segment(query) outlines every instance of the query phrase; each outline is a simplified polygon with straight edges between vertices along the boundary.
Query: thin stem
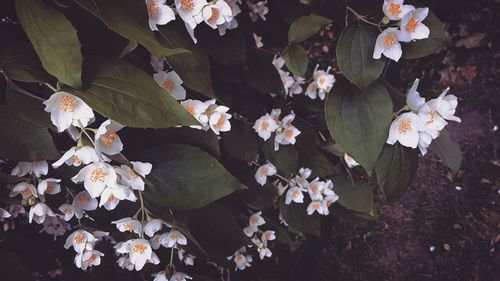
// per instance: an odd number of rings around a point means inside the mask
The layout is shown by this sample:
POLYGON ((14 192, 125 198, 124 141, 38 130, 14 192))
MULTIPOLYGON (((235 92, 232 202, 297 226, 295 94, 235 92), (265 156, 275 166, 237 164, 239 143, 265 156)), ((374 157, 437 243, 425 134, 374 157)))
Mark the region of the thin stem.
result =
POLYGON ((368 24, 378 27, 380 30, 380 24, 375 23, 370 21, 366 19, 366 17, 358 13, 354 10, 351 8, 347 6, 346 8, 352 13, 360 20, 368 24))
POLYGON ((174 251, 174 246, 172 246, 171 250, 170 259, 169 266, 172 267, 173 267, 173 263, 174 251))
POLYGON ((53 86, 48 83, 42 83, 54 92, 57 92, 57 89, 53 87, 53 86))

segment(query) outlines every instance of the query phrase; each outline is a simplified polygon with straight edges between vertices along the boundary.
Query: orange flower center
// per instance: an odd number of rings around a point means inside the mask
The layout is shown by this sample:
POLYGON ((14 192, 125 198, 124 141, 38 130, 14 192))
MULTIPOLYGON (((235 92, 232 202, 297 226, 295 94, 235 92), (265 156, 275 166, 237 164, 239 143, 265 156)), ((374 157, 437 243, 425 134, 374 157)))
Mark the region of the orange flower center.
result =
POLYGON ((78 201, 81 205, 85 205, 89 203, 89 198, 86 196, 79 196, 78 201))
POLYGON ((428 114, 430 118, 431 119, 427 121, 426 124, 430 124, 433 123, 436 116, 436 112, 434 111, 430 111, 426 114, 428 114))
POLYGON ((71 159, 73 162, 73 164, 79 165, 83 163, 84 162, 75 155, 74 154, 71 158, 71 159))
POLYGON ((288 139, 293 138, 294 135, 292 130, 286 130, 285 133, 285 137, 288 139))
POLYGON ((20 192, 23 198, 25 198, 31 196, 31 194, 32 194, 30 189, 28 188, 23 189, 21 192, 20 192))
POLYGON ((409 22, 407 23, 406 27, 406 31, 411 33, 415 31, 419 22, 419 21, 414 18, 411 18, 409 22))
POLYGON ((136 172, 135 172, 131 169, 130 171, 129 169, 128 175, 131 180, 135 180, 139 177, 136 172))
POLYGON ((411 122, 412 121, 404 119, 406 120, 402 120, 399 125, 399 132, 402 133, 407 133, 407 132, 412 130, 411 122))
MULTIPOLYGON (((132 224, 129 222, 127 224, 126 222, 123 226, 123 228, 127 231, 132 232, 134 228, 132 224)), ((140 245, 139 243, 138 245, 140 245)))
POLYGON ((392 3, 391 3, 388 10, 390 14, 394 16, 398 16, 401 12, 401 6, 400 4, 392 3))
POLYGON ((66 215, 71 215, 73 212, 74 211, 70 208, 67 209, 62 212, 66 215))
POLYGON ((73 112, 76 107, 76 100, 74 97, 66 95, 61 98, 59 105, 61 109, 65 112, 73 112))
POLYGON ((145 252, 146 248, 147 248, 145 244, 139 243, 137 244, 135 244, 133 248, 133 251, 137 253, 143 254, 145 252))
POLYGON ((320 202, 317 202, 313 203, 313 209, 317 211, 319 211, 321 208, 321 204, 320 202))
POLYGON ((317 193, 319 189, 317 184, 311 184, 311 189, 313 193, 317 193))
POLYGON ((251 217, 250 222, 252 225, 256 225, 258 222, 258 217, 251 217))
POLYGON ((383 41, 384 45, 385 49, 386 48, 397 43, 397 39, 394 35, 390 34, 385 36, 383 41))
POLYGON ((262 176, 266 176, 268 171, 267 167, 262 167, 260 170, 259 174, 262 176))
POLYGON ((85 259, 85 263, 90 264, 92 264, 97 258, 98 257, 94 254, 92 254, 86 261, 85 259))
POLYGON ((244 256, 242 255, 236 255, 235 258, 236 261, 239 262, 243 261, 244 260, 244 256))
POLYGON ((48 192, 52 192, 55 188, 55 186, 56 186, 54 182, 49 182, 47 183, 47 187, 46 191, 48 192))
POLYGON ((194 8, 194 1, 192 0, 180 0, 181 8, 185 9, 190 10, 194 8))
POLYGON ((264 234, 265 241, 266 240, 270 240, 271 236, 271 233, 267 232, 264 234))
POLYGON ((169 91, 175 90, 176 86, 173 81, 169 80, 165 80, 162 85, 163 88, 169 91))
POLYGON ((293 191, 291 195, 292 195, 292 198, 296 198, 300 196, 299 195, 302 193, 298 191, 293 191))
POLYGON ((116 130, 112 129, 108 129, 101 137, 100 140, 103 145, 109 147, 118 137, 117 133, 116 135, 116 130))
POLYGON ((321 77, 318 81, 319 81, 319 84, 324 84, 326 81, 325 77, 321 77))
POLYGON ((188 105, 190 106, 186 106, 185 108, 191 115, 195 116, 196 112, 194 106, 188 105))
POLYGON ((219 11, 219 10, 213 7, 212 6, 211 11, 212 13, 209 19, 207 20, 212 23, 216 22, 216 21, 219 17, 220 12, 219 11))
POLYGON ((106 177, 109 174, 105 170, 100 168, 97 168, 92 171, 90 179, 93 182, 104 182, 106 177))
POLYGON ((226 120, 224 116, 221 116, 215 125, 216 128, 220 128, 224 125, 226 120))
POLYGON ((267 130, 269 127, 269 123, 267 121, 263 121, 260 126, 260 129, 263 130, 267 130))
POLYGON ((159 10, 160 6, 155 0, 148 0, 146 4, 147 5, 147 9, 149 17, 154 17, 158 15, 159 14, 159 10))
POLYGON ((77 244, 81 244, 86 242, 86 237, 85 235, 81 233, 77 233, 74 238, 74 242, 77 244))

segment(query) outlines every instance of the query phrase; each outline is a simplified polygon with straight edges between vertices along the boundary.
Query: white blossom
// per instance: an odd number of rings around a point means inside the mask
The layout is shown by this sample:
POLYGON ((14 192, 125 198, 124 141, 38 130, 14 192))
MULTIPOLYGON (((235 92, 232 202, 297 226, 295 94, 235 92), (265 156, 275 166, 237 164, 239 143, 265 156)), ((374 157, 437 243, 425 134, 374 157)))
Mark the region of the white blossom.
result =
POLYGON ((421 22, 428 16, 429 8, 419 8, 412 11, 403 16, 401 20, 401 31, 410 35, 412 40, 426 39, 430 36, 430 31, 428 27, 421 22))
POLYGON ((12 168, 11 175, 18 176, 22 177, 28 174, 33 174, 37 177, 39 177, 43 175, 47 175, 48 171, 48 165, 47 161, 22 162, 21 160, 13 169, 12 168))
POLYGON ((158 30, 157 25, 165 25, 169 22, 175 19, 175 15, 173 10, 166 4, 166 0, 146 0, 146 4, 149 18, 149 26, 152 31, 158 30))
POLYGON ((398 20, 402 19, 402 17, 411 11, 415 9, 414 6, 410 5, 403 5, 404 0, 384 0, 384 2, 382 8, 385 15, 391 20, 398 20))
POLYGON ((419 137, 419 132, 426 130, 424 125, 422 121, 419 116, 412 112, 404 113, 394 120, 391 125, 389 130, 389 134, 388 138, 386 142, 392 145, 398 141, 404 146, 414 148, 418 147, 419 137))
POLYGON ((356 161, 350 156, 346 153, 344 153, 344 160, 348 167, 351 168, 356 167, 354 166, 359 166, 359 163, 356 161))
POLYGON ((131 162, 133 169, 126 165, 122 165, 118 168, 116 168, 116 172, 121 176, 120 181, 125 185, 130 187, 135 190, 143 191, 145 186, 144 180, 142 178, 150 174, 152 168, 152 164, 146 162, 132 161, 131 162))
POLYGON ((77 147, 75 146, 66 151, 60 159, 52 164, 53 168, 57 168, 64 163, 70 166, 79 166, 83 164, 86 165, 90 163, 100 162, 100 159, 96 152, 94 148, 86 145, 87 146, 77 147))
POLYGON ((269 163, 263 165, 258 168, 255 174, 255 178, 258 183, 263 186, 267 181, 267 177, 275 175, 277 173, 277 169, 276 168, 273 164, 269 163))
POLYGON ((267 114, 266 114, 255 121, 255 123, 253 127, 259 136, 260 137, 266 141, 266 140, 270 138, 272 133, 275 132, 278 127, 278 125, 276 121, 271 115, 267 114))
POLYGON ((122 151, 123 145, 121 140, 117 133, 120 129, 121 130, 124 126, 115 121, 108 119, 101 124, 98 129, 95 135, 95 150, 98 155, 101 155, 102 152, 108 155, 113 155, 117 154, 122 151))
POLYGON ((296 203, 303 203, 304 196, 303 193, 303 189, 299 186, 294 186, 289 188, 286 194, 285 200, 285 204, 289 205, 292 201, 296 203))
POLYGON ((211 2, 202 9, 202 15, 203 19, 207 25, 214 29, 219 25, 232 21, 233 15, 231 7, 223 0, 219 0, 215 2, 211 2))
MULTIPOLYGON (((91 196, 88 191, 83 191, 79 193, 78 193, 73 200, 72 204, 72 208, 65 206, 65 210, 67 210, 69 217, 71 211, 68 209, 71 209, 76 217, 79 219, 83 217, 84 213, 84 211, 91 211, 97 209, 98 205, 98 203, 97 199, 91 197, 91 196)), ((65 212, 61 210, 63 212, 66 214, 65 212)))
POLYGON ((397 62, 401 58, 402 54, 401 44, 398 42, 408 42, 411 40, 411 36, 407 33, 404 33, 396 28, 390 27, 386 29, 377 37, 373 54, 373 59, 380 59, 382 54, 387 57, 397 62))
POLYGON ((32 196, 34 197, 38 197, 37 189, 36 188, 33 184, 25 182, 22 182, 18 183, 14 186, 9 194, 10 197, 14 197, 18 195, 19 193, 23 197, 21 198, 26 199, 32 196))
POLYGON ((77 183, 83 181, 85 189, 87 190, 92 198, 95 198, 101 195, 105 188, 106 187, 112 187, 116 186, 117 182, 117 176, 115 171, 112 166, 106 163, 99 162, 90 164, 80 170, 78 174, 72 178, 73 182, 77 183))
POLYGON ((253 3, 249 1, 246 2, 249 9, 250 10, 249 15, 252 21, 255 22, 260 18, 264 21, 266 20, 266 15, 268 14, 269 10, 269 8, 265 5, 267 4, 267 0, 265 1, 260 1, 256 3, 253 3))
POLYGON ((163 234, 161 238, 160 239, 160 243, 164 246, 168 248, 170 248, 174 247, 178 244, 179 245, 186 245, 187 243, 187 238, 180 232, 176 230, 172 230, 167 233, 163 234))
POLYGON ((116 224, 117 229, 121 232, 132 232, 137 234, 140 235, 142 234, 142 225, 140 221, 130 218, 125 218, 115 221, 113 221, 112 224, 116 224))
POLYGON ((94 236, 93 234, 84 230, 77 230, 67 237, 64 247, 68 250, 71 246, 77 253, 82 253, 85 249, 89 250, 93 249, 94 244, 97 240, 94 236))
POLYGON ((316 212, 321 215, 328 215, 329 213, 328 207, 326 203, 327 202, 322 200, 320 201, 313 201, 308 205, 307 209, 307 213, 308 215, 312 215, 315 211, 316 212))
POLYGON ((257 35, 256 33, 253 33, 253 37, 255 44, 257 48, 262 48, 264 45, 262 41, 262 37, 257 35))
POLYGON ((165 71, 161 71, 152 75, 154 79, 157 84, 168 92, 171 96, 177 100, 184 100, 186 97, 186 92, 185 88, 181 86, 183 82, 179 75, 175 71, 171 71, 167 72, 165 71))
POLYGON ((53 195, 58 193, 61 191, 61 187, 59 183, 62 180, 51 178, 46 178, 48 179, 41 180, 38 185, 37 189, 39 194, 44 195, 45 193, 53 195))
POLYGON ((35 222, 39 224, 43 223, 46 217, 47 216, 54 217, 55 215, 52 211, 49 206, 48 206, 44 203, 37 203, 36 205, 32 206, 29 212, 29 223, 30 223, 34 220, 35 222))
POLYGON ((75 126, 86 126, 90 120, 94 118, 94 114, 91 108, 81 99, 66 92, 57 92, 51 95, 49 99, 43 102, 45 105, 45 111, 50 113, 51 121, 57 128, 59 133, 67 129, 73 124, 75 126))

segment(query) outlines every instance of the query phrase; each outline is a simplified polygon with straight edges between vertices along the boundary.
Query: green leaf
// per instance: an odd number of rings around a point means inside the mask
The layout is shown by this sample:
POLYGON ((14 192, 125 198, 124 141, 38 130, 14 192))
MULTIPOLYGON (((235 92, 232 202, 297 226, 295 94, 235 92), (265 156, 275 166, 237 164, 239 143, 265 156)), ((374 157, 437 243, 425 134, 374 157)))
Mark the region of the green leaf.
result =
POLYGON ((203 248, 205 249, 210 257, 226 257, 231 255, 240 248, 245 245, 249 244, 249 240, 244 234, 241 228, 230 211, 220 204, 211 204, 196 211, 189 221, 189 226, 192 234, 203 248))
POLYGON ((231 156, 235 158, 246 162, 250 162, 254 160, 259 151, 259 142, 255 134, 255 131, 247 124, 242 121, 235 119, 231 119, 231 130, 225 133, 222 142, 225 148, 231 156))
POLYGON ((418 154, 417 150, 405 147, 397 143, 394 145, 385 144, 376 163, 375 168, 378 183, 384 194, 388 200, 392 200, 405 191, 410 184, 418 168, 418 154))
MULTIPOLYGON (((209 153, 216 158, 220 158, 220 151, 219 142, 216 135, 210 130, 208 131, 201 130, 188 127, 180 127, 178 128, 171 128, 155 130, 153 138, 159 142, 156 142, 158 145, 163 144, 171 143, 172 144, 183 144, 188 145, 195 146, 209 153)), ((231 125, 233 125, 233 120, 231 120, 231 125)), ((224 139, 226 136, 224 134, 224 139)))
POLYGON ((346 77, 353 83, 362 89, 365 88, 377 80, 380 75, 381 75, 385 65, 385 60, 378 59, 380 60, 373 59, 373 51, 377 37, 379 33, 378 29, 360 21, 352 21, 344 30, 340 36, 336 51, 338 63, 341 70, 346 77))
POLYGON ((288 32, 288 37, 289 45, 301 42, 307 39, 314 34, 320 30, 320 28, 329 25, 331 22, 331 20, 327 18, 315 15, 310 15, 308 16, 303 16, 299 18, 292 23, 288 32))
POLYGON ((248 184, 249 188, 238 193, 247 206, 253 209, 264 211, 271 208, 275 205, 276 200, 278 197, 278 193, 276 187, 271 183, 267 183, 263 186, 256 184, 255 180, 252 174, 252 178, 253 184, 249 186, 248 184))
POLYGON ((144 1, 126 0, 73 0, 82 7, 102 20, 113 31, 130 40, 135 41, 147 48, 154 56, 169 56, 188 52, 187 50, 178 48, 169 48, 164 46, 156 39, 155 34, 148 26, 148 12, 144 1))
POLYGON ((430 148, 444 163, 446 165, 455 173, 459 172, 462 161, 462 155, 460 147, 455 141, 451 140, 449 133, 445 130, 441 130, 439 137, 432 141, 430 148))
POLYGON ((424 57, 435 53, 437 49, 445 45, 448 41, 444 27, 444 25, 435 14, 430 10, 428 16, 423 20, 423 24, 425 24, 430 30, 430 34, 428 38, 407 43, 402 43, 403 53, 403 58, 410 59, 415 59, 424 57))
POLYGON ((338 203, 346 208, 354 211, 371 215, 374 215, 374 202, 373 193, 372 189, 367 185, 369 184, 354 183, 346 177, 340 176, 338 177, 334 177, 332 180, 334 184, 333 191, 339 196, 338 203))
POLYGON ((96 59, 87 61, 85 77, 89 85, 87 89, 81 91, 70 89, 65 90, 76 95, 86 102, 90 107, 104 116, 112 119, 122 124, 130 127, 149 128, 164 128, 179 125, 191 125, 198 124, 196 120, 174 99, 154 82, 153 78, 149 75, 133 65, 123 61, 118 61, 102 59, 96 59))
POLYGON ((309 61, 306 52, 303 47, 297 44, 292 44, 288 49, 284 56, 284 60, 287 67, 291 72, 302 77, 304 77, 309 61))
POLYGON ((30 180, 28 178, 20 177, 7 174, 6 173, 0 172, 0 183, 4 183, 9 184, 17 183, 30 180))
POLYGON ((184 26, 176 23, 170 23, 167 25, 159 27, 161 40, 168 48, 182 48, 190 51, 192 53, 184 53, 169 57, 168 62, 179 75, 187 87, 204 95, 210 98, 215 98, 215 94, 212 83, 211 78, 210 63, 206 53, 200 46, 194 44, 192 40, 186 31, 184 26))
POLYGON ((265 142, 260 139, 261 147, 264 154, 269 161, 276 166, 278 170, 283 176, 287 176, 291 174, 296 174, 298 170, 298 166, 299 156, 297 149, 292 145, 280 145, 278 152, 274 150, 274 139, 275 135, 273 134, 270 139, 265 142))
POLYGON ((235 29, 233 30, 228 30, 224 36, 220 36, 217 32, 200 32, 199 35, 200 43, 203 48, 214 61, 223 65, 240 65, 244 63, 246 59, 247 45, 244 34, 240 29, 235 29))
POLYGON ((35 0, 19 0, 15 2, 16 12, 21 25, 29 38, 45 69, 63 83, 75 88, 82 88, 82 83, 81 77, 83 59, 80 48, 81 48, 75 29, 62 13, 44 4, 43 1, 35 0))
POLYGON ((128 44, 127 44, 118 57, 118 59, 122 59, 124 57, 129 53, 133 51, 137 48, 138 44, 136 41, 130 40, 129 40, 128 44))
POLYGON ((30 161, 53 160, 59 158, 60 155, 55 146, 51 136, 46 128, 40 128, 34 127, 30 124, 22 120, 17 119, 12 109, 7 106, 0 106, 0 130, 3 134, 0 134, 0 158, 4 158, 15 161, 30 161))
POLYGON ((52 123, 50 119, 50 114, 44 111, 45 106, 43 104, 43 100, 29 93, 18 87, 11 82, 7 82, 5 93, 5 98, 9 106, 17 117, 30 124, 36 127, 47 128, 53 127, 52 123))
POLYGON ((345 151, 366 169, 372 169, 387 138, 388 132, 392 117, 392 102, 385 87, 379 82, 374 83, 367 88, 361 91, 355 86, 344 81, 338 81, 333 88, 325 104, 325 108, 326 120, 330 134, 345 151))
POLYGON ((185 210, 200 208, 237 190, 247 188, 235 178, 214 158, 209 154, 195 147, 187 145, 169 144, 148 150, 142 153, 143 160, 153 163, 153 169, 151 173, 147 178, 151 181, 153 185, 147 188, 144 194, 149 203, 160 208, 169 208, 185 210))
POLYGON ((24 82, 45 82, 45 83, 53 81, 53 78, 43 68, 35 52, 30 47, 22 45, 15 45, 8 48, 4 49, 0 55, 0 67, 4 73, 9 79, 24 82))
POLYGON ((283 218, 287 223, 290 230, 296 232, 313 235, 320 236, 321 228, 321 218, 319 214, 308 215, 307 210, 308 202, 298 203, 292 202, 288 205, 285 204, 285 196, 282 196, 280 200, 279 205, 280 212, 283 218))
POLYGON ((283 83, 278 72, 272 63, 273 57, 259 50, 253 49, 248 50, 247 66, 243 72, 243 78, 246 83, 259 92, 266 95, 272 93, 284 96, 285 94, 283 83))

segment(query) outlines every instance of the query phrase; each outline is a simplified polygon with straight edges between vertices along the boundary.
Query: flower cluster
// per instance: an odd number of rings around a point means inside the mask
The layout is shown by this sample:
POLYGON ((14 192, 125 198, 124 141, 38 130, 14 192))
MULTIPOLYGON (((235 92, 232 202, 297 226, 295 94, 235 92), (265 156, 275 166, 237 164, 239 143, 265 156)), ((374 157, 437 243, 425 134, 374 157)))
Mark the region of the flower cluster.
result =
POLYGON ((390 27, 384 30, 377 38, 373 54, 373 59, 380 59, 382 54, 388 58, 397 61, 401 58, 402 54, 401 46, 399 42, 409 42, 413 40, 425 39, 429 37, 430 31, 428 27, 421 22, 428 16, 429 10, 428 8, 416 8, 411 5, 403 5, 404 0, 384 0, 382 10, 387 18, 392 21, 399 21, 399 29, 394 27, 390 27))
POLYGON ((265 15, 266 16, 269 11, 269 8, 265 5, 267 4, 267 0, 265 1, 260 1, 256 3, 252 3, 251 1, 246 1, 247 6, 250 10, 249 15, 252 21, 252 22, 256 22, 259 18, 263 20, 264 22, 266 19, 265 15))
POLYGON ((219 29, 220 35, 224 35, 226 30, 235 28, 239 25, 234 17, 241 12, 238 4, 236 0, 220 0, 208 2, 205 0, 175 0, 175 9, 166 4, 166 0, 146 0, 146 4, 149 18, 149 26, 152 31, 158 30, 157 25, 165 25, 171 21, 175 20, 176 12, 184 22, 187 30, 194 42, 198 42, 193 32, 199 23, 204 22, 213 29, 219 29))
POLYGON ((190 126, 193 128, 202 129, 206 131, 210 128, 217 136, 222 132, 226 132, 231 129, 231 125, 229 120, 232 116, 226 112, 228 112, 229 108, 225 106, 221 106, 216 104, 214 99, 203 102, 198 100, 187 99, 189 100, 182 101, 181 104, 202 126, 190 126))
POLYGON ((95 243, 99 240, 96 236, 100 238, 109 234, 107 233, 97 231, 93 233, 88 232, 84 230, 78 230, 69 235, 64 246, 66 249, 73 248, 77 254, 75 257, 74 261, 77 267, 85 270, 90 267, 99 265, 101 261, 101 256, 105 255, 101 252, 94 249, 95 243))
POLYGON ((326 95, 331 89, 336 80, 333 74, 330 74, 331 67, 328 67, 326 71, 324 70, 319 70, 319 65, 316 66, 313 72, 312 81, 308 85, 305 91, 302 86, 307 82, 303 77, 296 75, 291 76, 289 72, 284 71, 283 68, 285 64, 283 57, 274 56, 272 63, 275 67, 280 75, 286 94, 292 97, 303 93, 308 97, 313 100, 318 97, 322 100, 325 100, 326 95))
POLYGON ((285 116, 280 120, 279 118, 281 114, 281 109, 273 109, 270 114, 268 113, 256 120, 253 128, 262 139, 266 141, 270 138, 272 133, 275 133, 274 143, 274 147, 275 151, 279 150, 279 145, 294 145, 296 141, 296 137, 301 133, 295 126, 291 125, 295 118, 295 114, 292 112, 285 116))
POLYGON ((426 102, 417 91, 419 81, 417 78, 407 94, 407 106, 412 110, 398 116, 392 123, 390 127, 387 143, 392 145, 397 142, 404 146, 415 148, 418 146, 423 156, 427 151, 427 147, 431 144, 432 140, 438 137, 440 133, 448 123, 446 120, 458 122, 462 122, 460 118, 455 116, 456 108, 458 104, 457 97, 453 95, 447 95, 449 88, 445 89, 439 96, 426 102))

